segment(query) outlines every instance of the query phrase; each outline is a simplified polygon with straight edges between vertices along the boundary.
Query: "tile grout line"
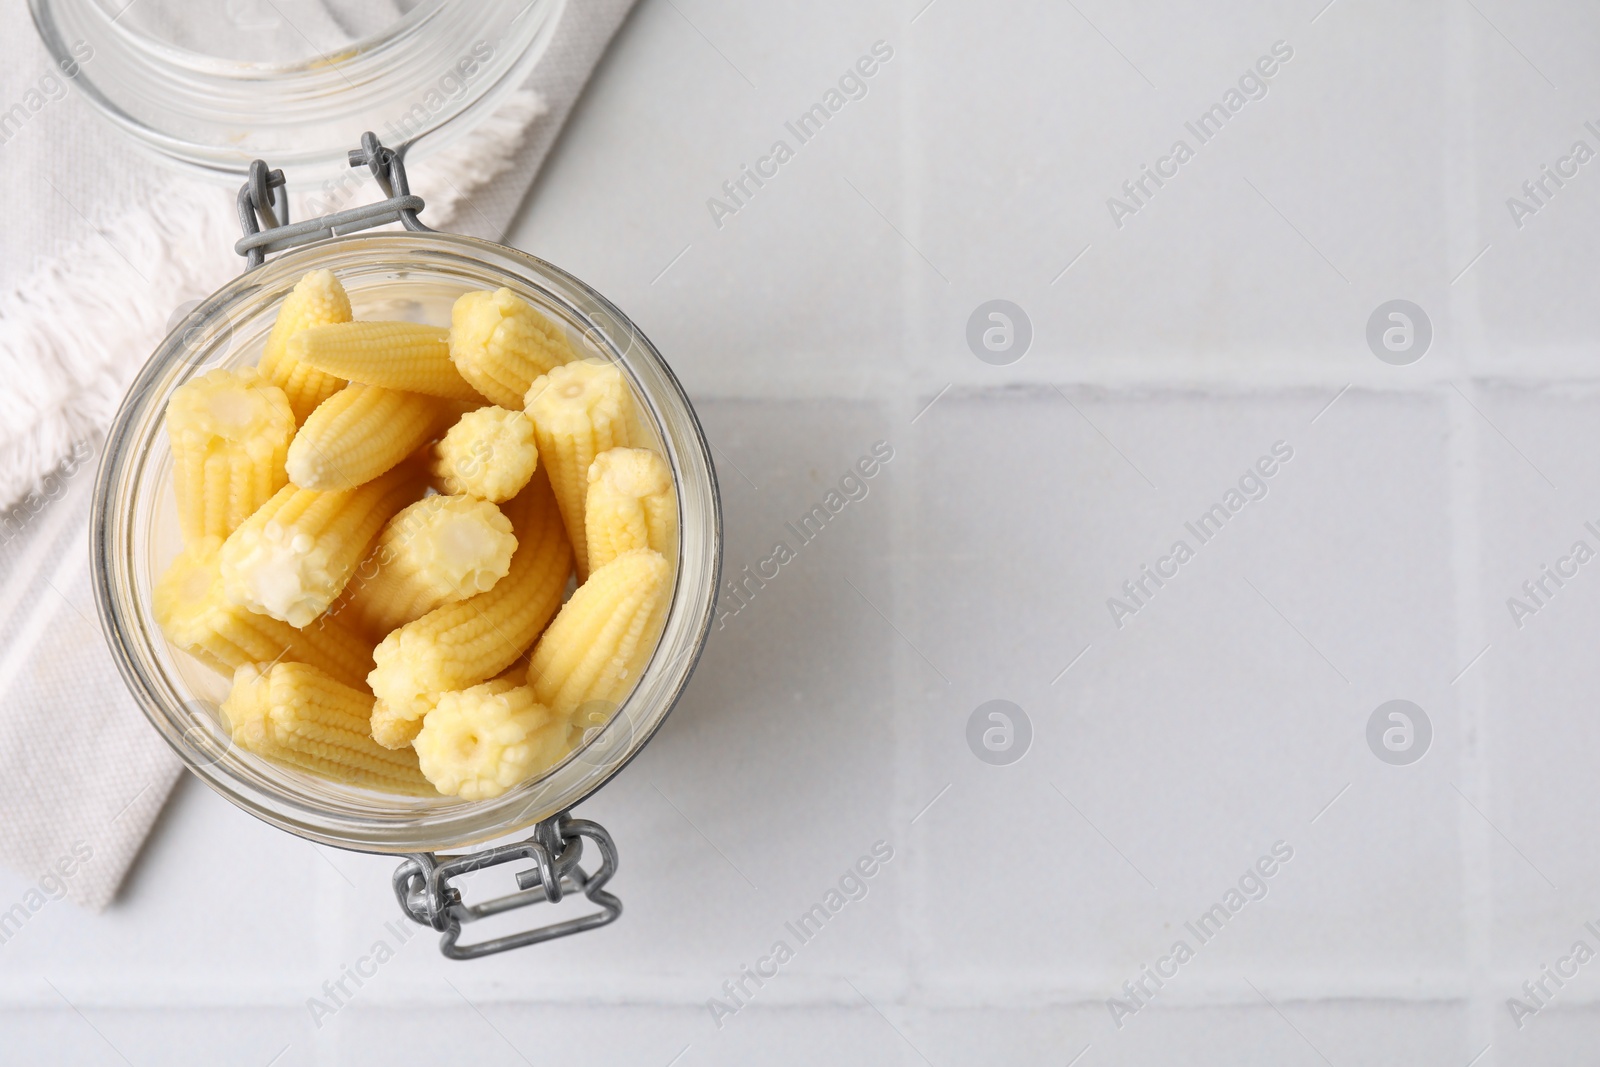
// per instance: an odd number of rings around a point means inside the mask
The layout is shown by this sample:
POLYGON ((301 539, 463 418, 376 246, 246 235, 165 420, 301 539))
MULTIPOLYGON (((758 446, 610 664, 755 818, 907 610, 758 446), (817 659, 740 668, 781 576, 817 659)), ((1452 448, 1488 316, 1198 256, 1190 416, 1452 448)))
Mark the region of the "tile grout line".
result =
MULTIPOLYGON (((1480 442, 1483 428, 1469 404, 1448 402, 1449 516, 1457 662, 1465 662, 1487 643, 1488 624, 1477 592, 1482 555, 1480 442)), ((1466 942, 1468 1005, 1466 1053, 1490 1045, 1496 1036, 1492 971, 1493 877, 1491 829, 1469 807, 1456 800, 1462 871, 1462 932, 1466 942)), ((1480 198, 1476 185, 1477 141, 1474 122, 1478 102, 1471 70, 1474 36, 1467 13, 1457 10, 1449 21, 1449 82, 1468 100, 1446 134, 1475 166, 1457 169, 1453 179, 1447 176, 1445 213, 1468 256, 1482 244, 1477 208, 1480 198)), ((1459 742, 1457 765, 1462 782, 1481 800, 1488 802, 1491 780, 1486 739, 1488 724, 1487 674, 1481 670, 1460 678, 1455 696, 1459 742)), ((1468 275, 1460 286, 1448 286, 1449 320, 1458 328, 1456 362, 1451 384, 1468 399, 1478 393, 1474 372, 1476 357, 1486 348, 1479 298, 1480 276, 1468 275)))
POLYGON ((697 402, 847 401, 865 403, 897 403, 911 396, 916 402, 907 413, 908 420, 944 389, 941 406, 951 393, 966 397, 1032 398, 1053 388, 1093 390, 1118 399, 1248 399, 1314 396, 1324 400, 1348 384, 1352 391, 1383 397, 1433 397, 1467 383, 1505 391, 1544 392, 1564 398, 1591 399, 1600 394, 1600 374, 1576 370, 1523 371, 1513 375, 1493 366, 1463 367, 1459 374, 1389 380, 1339 373, 1306 372, 1288 376, 1262 377, 1258 368, 1241 368, 1235 377, 1195 378, 1183 369, 1163 369, 1134 373, 1104 367, 1073 371, 1043 362, 1049 355, 1030 350, 1028 361, 1034 361, 1035 370, 986 380, 908 369, 898 381, 875 381, 861 388, 828 393, 810 392, 792 382, 769 390, 703 388, 695 392, 697 402))
MULTIPOLYGON (((1363 970, 1359 975, 1333 967, 1312 971, 1278 969, 1248 973, 1281 1004, 1365 1000, 1392 1006, 1431 1005, 1460 1007, 1474 995, 1458 965, 1423 969, 1363 970)), ((510 989, 485 978, 479 985, 460 979, 461 988, 479 1007, 539 1005, 565 1009, 683 1009, 705 1021, 706 987, 701 979, 652 971, 620 992, 617 984, 590 976, 582 990, 542 981, 510 989)), ((63 971, 62 980, 73 984, 73 1003, 83 1010, 162 1012, 170 1008, 171 989, 180 989, 198 1009, 303 1009, 307 996, 326 996, 306 982, 339 976, 337 968, 328 973, 290 975, 255 985, 238 995, 223 995, 208 978, 131 996, 121 985, 126 976, 107 977, 104 971, 63 971)), ((1020 987, 1028 979, 984 970, 923 983, 913 1008, 988 1008, 1032 1010, 1054 1006, 1085 1007, 1104 1013, 1108 974, 1075 968, 1046 982, 1020 987)), ((369 1009, 397 1010, 450 1004, 453 996, 432 971, 364 987, 357 1002, 369 1009)), ((1171 1004, 1188 1007, 1259 1005, 1260 1001, 1230 973, 1193 979, 1171 1004)), ((848 990, 830 976, 809 975, 779 1007, 804 1008, 848 1005, 848 990)), ((50 995, 27 977, 13 975, 5 986, 10 1011, 50 1008, 50 995)), ((1501 1000, 1493 1007, 1504 1012, 1504 997, 1530 974, 1509 962, 1486 977, 1500 988, 1501 1000)), ((1560 1003, 1589 1012, 1600 1007, 1600 993, 1568 984, 1560 1003)), ((435 953, 436 939, 427 927, 415 927, 419 949, 435 953)), ((878 998, 876 972, 866 972, 870 983, 863 988, 879 1003, 901 1003, 888 995, 878 998)), ((368 922, 380 917, 402 927, 402 915, 368 911, 357 916, 368 922)), ((1483 1044, 1467 1048, 1463 1041, 1461 1067, 1483 1044)))
MULTIPOLYGON (((1450 496, 1451 560, 1457 622, 1455 641, 1457 660, 1474 655, 1488 626, 1477 597, 1482 533, 1479 502, 1478 448, 1482 429, 1474 413, 1464 403, 1450 406, 1450 496)), ((1462 854, 1463 933, 1466 939, 1471 999, 1469 1030, 1475 1048, 1493 1039, 1494 994, 1489 976, 1491 969, 1490 946, 1493 917, 1493 876, 1491 828, 1471 807, 1458 801, 1458 824, 1462 854)), ((1483 669, 1459 679, 1456 696, 1459 743, 1458 766, 1461 780, 1481 805, 1491 809, 1487 701, 1483 669)))

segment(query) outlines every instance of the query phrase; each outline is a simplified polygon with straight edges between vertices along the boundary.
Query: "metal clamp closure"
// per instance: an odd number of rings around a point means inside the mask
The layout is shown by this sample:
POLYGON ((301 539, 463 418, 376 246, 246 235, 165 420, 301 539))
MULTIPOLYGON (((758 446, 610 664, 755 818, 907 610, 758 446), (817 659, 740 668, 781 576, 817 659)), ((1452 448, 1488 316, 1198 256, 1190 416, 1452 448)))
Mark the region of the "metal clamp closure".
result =
POLYGON ((348 152, 350 167, 367 166, 387 198, 381 201, 291 224, 285 178, 281 170, 269 170, 265 160, 252 161, 248 178, 237 195, 237 209, 244 236, 235 244, 235 251, 247 259, 247 270, 261 266, 268 254, 327 238, 398 221, 409 231, 432 232, 417 216, 425 205, 422 198, 410 193, 402 153, 384 146, 370 130, 362 135, 362 148, 348 152))
POLYGON ((620 916, 622 907, 618 898, 602 889, 617 869, 617 853, 609 834, 595 822, 573 819, 566 813, 539 823, 530 839, 460 856, 439 857, 431 853, 412 854, 394 873, 394 888, 401 907, 412 921, 441 931, 440 952, 450 959, 473 959, 606 925, 620 916), (525 906, 546 902, 557 903, 568 893, 581 894, 601 909, 595 913, 468 945, 458 944, 463 924, 525 906), (519 891, 472 906, 464 903, 460 891, 449 884, 453 877, 493 866, 525 860, 533 861, 535 867, 516 873, 519 891), (580 866, 585 836, 594 842, 602 857, 599 867, 590 875, 580 866))

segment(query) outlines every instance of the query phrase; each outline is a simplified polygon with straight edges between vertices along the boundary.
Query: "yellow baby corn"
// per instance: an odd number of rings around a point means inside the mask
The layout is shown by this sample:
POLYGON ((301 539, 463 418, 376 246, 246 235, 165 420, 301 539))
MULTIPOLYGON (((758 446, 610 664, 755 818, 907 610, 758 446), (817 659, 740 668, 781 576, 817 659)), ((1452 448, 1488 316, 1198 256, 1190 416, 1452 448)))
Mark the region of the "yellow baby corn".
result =
POLYGON ((588 573, 584 511, 589 469, 598 453, 630 445, 633 401, 627 385, 615 365, 597 360, 584 360, 567 363, 534 381, 526 396, 526 409, 534 424, 538 451, 553 488, 577 560, 580 582, 588 573))
POLYGON ((538 457, 532 420, 522 411, 490 406, 463 415, 435 446, 431 470, 440 489, 449 494, 466 494, 497 503, 510 499, 523 489, 536 470, 538 457))
POLYGON ((289 447, 286 462, 289 481, 304 489, 331 490, 354 488, 394 467, 440 430, 455 410, 437 398, 353 382, 323 402, 305 421, 289 447))
POLYGON ((528 686, 506 686, 493 682, 458 691, 442 693, 423 721, 413 746, 422 774, 443 794, 476 801, 498 796, 549 766, 545 759, 552 747, 551 734, 567 735, 565 723, 555 723, 549 711, 535 701, 528 686))
MULTIPOLYGON (((426 693, 421 700, 400 707, 380 699, 375 702, 371 722, 371 734, 379 744, 392 749, 404 748, 412 743, 420 731, 426 716, 433 710, 444 693, 426 693)), ((499 694, 524 685, 523 671, 515 666, 501 675, 472 687, 489 694, 499 694)))
POLYGON ((422 796, 436 794, 420 771, 414 753, 392 751, 376 744, 369 735, 368 724, 373 698, 367 693, 342 684, 313 667, 294 663, 270 665, 245 664, 235 671, 232 688, 221 708, 235 743, 249 752, 336 781, 380 791, 422 796))
POLYGON ((288 343, 295 334, 308 327, 348 322, 352 319, 352 309, 346 292, 330 270, 316 270, 303 276, 283 303, 267 341, 258 367, 263 377, 284 390, 297 423, 303 422, 320 403, 346 384, 343 379, 299 362, 287 354, 288 343))
POLYGON ((526 490, 503 507, 518 540, 508 573, 488 591, 438 608, 389 634, 374 652, 376 666, 367 678, 376 696, 393 707, 391 714, 421 716, 427 694, 467 688, 504 671, 520 658, 556 612, 573 566, 573 558, 547 480, 537 475, 526 490))
POLYGON ((676 557, 676 505, 671 473, 665 461, 657 453, 641 448, 616 448, 599 454, 589 469, 585 511, 586 539, 590 574, 627 551, 648 547, 671 559, 676 557))
POLYGON ((595 701, 615 707, 626 698, 654 651, 670 593, 671 569, 664 557, 651 549, 639 549, 623 554, 597 570, 578 588, 534 647, 527 676, 536 700, 568 722, 582 705, 595 701))
POLYGON ((230 535, 220 552, 224 594, 239 605, 303 628, 333 603, 370 548, 383 523, 422 492, 417 466, 406 464, 354 489, 321 492, 287 485, 230 535))
POLYGON ((375 702, 369 725, 372 737, 380 745, 389 749, 403 749, 410 745, 420 731, 423 724, 424 716, 435 706, 432 699, 398 705, 379 699, 375 702))
POLYGON ((434 495, 407 506, 385 524, 372 551, 361 564, 330 611, 368 633, 380 637, 446 603, 463 600, 489 590, 508 573, 517 542, 511 523, 493 503, 466 496, 434 495))
POLYGON ((392 389, 464 401, 484 402, 484 398, 466 381, 449 358, 449 329, 400 321, 361 321, 308 328, 296 334, 290 342, 288 352, 294 359, 343 378, 392 389))
POLYGON ((166 410, 166 426, 173 454, 175 490, 182 533, 187 543, 206 536, 226 536, 286 483, 285 460, 296 421, 282 390, 264 380, 254 368, 227 369, 217 368, 187 382, 175 390, 166 410))
POLYGON ((562 329, 506 288, 465 293, 454 303, 449 341, 451 358, 464 377, 480 392, 502 408, 519 408, 529 387, 536 378, 575 358, 562 329))
POLYGON ((222 539, 208 536, 187 547, 156 584, 153 597, 155 617, 172 644, 226 673, 247 663, 265 663, 285 659, 314 666, 348 685, 361 685, 372 664, 371 644, 334 619, 302 631, 279 620, 252 612, 229 601, 222 593, 219 555, 222 539))

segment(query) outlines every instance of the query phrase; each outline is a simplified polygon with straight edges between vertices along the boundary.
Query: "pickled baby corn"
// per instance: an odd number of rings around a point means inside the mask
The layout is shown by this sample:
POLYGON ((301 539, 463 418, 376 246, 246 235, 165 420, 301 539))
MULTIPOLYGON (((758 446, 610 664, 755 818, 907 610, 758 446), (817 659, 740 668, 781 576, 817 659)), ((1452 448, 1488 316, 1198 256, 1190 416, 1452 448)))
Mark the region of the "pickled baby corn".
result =
POLYGON ((576 358, 563 329, 507 289, 466 294, 455 303, 450 330, 403 322, 352 322, 349 298, 329 271, 304 276, 283 304, 258 371, 215 371, 176 391, 167 412, 186 548, 155 588, 155 616, 173 644, 235 678, 223 711, 241 747, 295 768, 358 786, 417 796, 451 795, 474 801, 499 796, 560 762, 587 728, 604 727, 649 664, 669 606, 679 521, 671 469, 657 452, 620 366, 576 358), (561 602, 576 567, 581 584, 565 605, 561 602), (446 494, 419 499, 430 477, 446 494))
MULTIPOLYGON (((421 730, 427 715, 431 713, 445 693, 435 692, 426 694, 420 704, 399 708, 380 699, 375 702, 370 725, 373 738, 380 744, 393 750, 410 746, 421 730)), ((491 695, 505 692, 524 686, 524 670, 514 666, 497 677, 470 687, 491 695)))
POLYGON ((349 489, 368 481, 393 468, 441 429, 455 409, 435 397, 353 382, 327 399, 307 418, 289 446, 285 464, 290 482, 301 488, 321 490, 349 489))
POLYGON ((368 719, 373 698, 363 691, 346 686, 313 667, 295 663, 268 665, 245 664, 236 669, 230 694, 220 707, 236 744, 258 755, 343 783, 387 792, 426 796, 436 792, 420 772, 414 753, 392 751, 376 744, 368 734, 368 719))
POLYGON ((417 466, 408 463, 354 489, 321 492, 287 485, 230 535, 220 551, 223 593, 236 604, 303 628, 332 604, 372 545, 384 523, 422 492, 417 466))
POLYGON ((505 287, 494 291, 477 291, 464 294, 453 304, 449 342, 450 356, 461 373, 478 391, 503 408, 518 408, 534 379, 575 358, 561 328, 505 287))
POLYGON ((664 460, 654 452, 638 448, 616 448, 599 454, 589 469, 585 511, 586 539, 590 574, 625 552, 648 547, 671 559, 675 554, 677 514, 670 470, 664 460))
POLYGON ((228 600, 222 593, 219 554, 223 539, 208 536, 193 543, 182 552, 155 585, 153 603, 156 620, 172 644, 227 674, 243 664, 264 663, 285 659, 313 666, 345 684, 360 686, 372 665, 371 644, 337 621, 302 631, 280 620, 257 614, 228 600))
POLYGON ((620 556, 595 571, 572 595, 534 647, 527 676, 536 700, 558 717, 569 722, 581 706, 596 701, 615 708, 626 698, 653 653, 670 594, 671 568, 662 555, 650 549, 636 549, 620 556))
POLYGON ((400 321, 360 321, 307 328, 294 335, 288 346, 288 354, 297 361, 346 379, 392 389, 463 401, 485 402, 483 398, 462 376, 450 359, 449 329, 400 321))
POLYGON ((285 460, 296 422, 282 389, 265 381, 254 368, 224 369, 218 367, 176 388, 168 405, 165 419, 174 461, 174 485, 182 534, 187 543, 208 536, 226 536, 286 483, 285 460))
POLYGON ((345 385, 345 380, 302 363, 287 353, 289 339, 306 327, 348 322, 353 318, 348 294, 330 270, 316 270, 303 276, 283 303, 267 340, 258 369, 265 379, 284 390, 297 424, 304 421, 319 404, 345 385))
POLYGON ((378 744, 389 749, 403 749, 410 745, 419 733, 426 716, 435 706, 439 694, 429 694, 423 701, 397 705, 378 698, 375 702, 369 724, 371 735, 378 744))
POLYGON ((435 446, 431 470, 439 487, 446 493, 469 495, 497 503, 510 499, 523 489, 536 470, 538 457, 532 420, 523 411, 491 406, 464 414, 435 446))
POLYGON ((494 504, 471 497, 434 495, 407 506, 385 524, 371 552, 360 565, 330 613, 347 619, 357 628, 380 637, 446 603, 463 600, 489 590, 508 573, 517 542, 511 523, 494 504))
POLYGON ((538 451, 554 491, 577 560, 580 582, 587 577, 588 568, 584 512, 590 466, 599 453, 631 444, 630 427, 633 421, 632 398, 620 372, 614 365, 598 360, 583 360, 566 363, 534 381, 526 396, 526 409, 534 424, 538 451))
POLYGON ((535 701, 530 687, 501 684, 499 680, 463 690, 443 693, 425 719, 412 745, 422 773, 440 793, 475 800, 494 798, 553 764, 567 750, 568 727, 535 701))
POLYGON ((386 704, 385 715, 416 719, 428 712, 427 694, 467 688, 504 671, 521 657, 558 609, 574 560, 546 479, 537 475, 526 490, 503 507, 518 540, 508 573, 488 591, 459 602, 444 605, 390 633, 374 652, 376 666, 367 677, 374 693, 386 704))

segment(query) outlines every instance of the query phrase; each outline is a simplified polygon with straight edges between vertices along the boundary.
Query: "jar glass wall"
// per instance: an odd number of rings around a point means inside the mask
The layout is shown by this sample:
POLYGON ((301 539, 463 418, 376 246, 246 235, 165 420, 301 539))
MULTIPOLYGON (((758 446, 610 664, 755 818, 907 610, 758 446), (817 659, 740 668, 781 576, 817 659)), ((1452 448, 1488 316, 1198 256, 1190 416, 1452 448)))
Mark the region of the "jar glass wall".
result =
POLYGON ((713 618, 721 542, 720 513, 714 471, 697 419, 680 386, 650 342, 608 300, 549 263, 499 245, 450 234, 400 232, 343 237, 284 254, 218 290, 166 339, 136 380, 112 425, 96 487, 92 550, 97 604, 116 662, 144 713, 194 772, 234 803, 291 833, 341 847, 380 852, 434 851, 477 843, 516 831, 571 807, 616 774, 657 729, 687 683, 713 618), (446 323, 455 297, 472 290, 507 287, 564 327, 578 353, 616 361, 674 475, 680 534, 674 592, 655 656, 610 723, 551 770, 491 801, 399 797, 336 783, 274 764, 231 746, 216 709, 227 692, 228 680, 169 644, 156 624, 152 604, 153 584, 180 549, 170 451, 161 422, 174 389, 211 367, 255 364, 282 299, 305 272, 332 269, 349 292, 357 317, 446 323))
POLYGON ((416 142, 420 151, 432 151, 468 130, 524 80, 551 40, 567 0, 229 0, 222 4, 172 0, 29 0, 36 27, 58 65, 102 112, 138 143, 170 160, 235 181, 253 158, 269 158, 298 185, 342 174, 347 150, 369 129, 393 148, 416 142))

